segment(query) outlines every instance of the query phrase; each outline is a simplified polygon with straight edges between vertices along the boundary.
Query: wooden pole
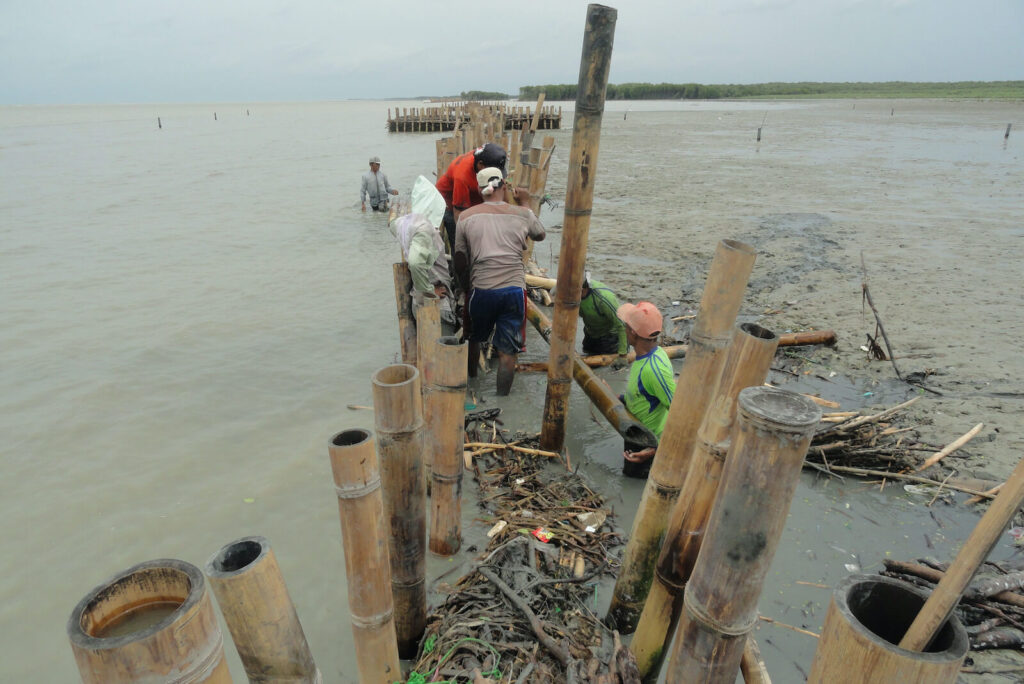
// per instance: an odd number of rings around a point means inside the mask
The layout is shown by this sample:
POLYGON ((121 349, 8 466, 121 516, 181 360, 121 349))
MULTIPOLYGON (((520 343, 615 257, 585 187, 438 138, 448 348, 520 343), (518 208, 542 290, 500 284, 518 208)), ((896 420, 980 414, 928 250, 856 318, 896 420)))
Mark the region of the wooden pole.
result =
POLYGON ((723 472, 719 493, 708 522, 705 540, 684 594, 684 604, 668 666, 666 681, 732 684, 738 674, 747 636, 757 623, 757 601, 783 530, 806 451, 822 413, 817 405, 797 394, 769 387, 748 387, 740 392, 738 419, 723 472))
POLYGON ((835 589, 827 611, 808 679, 809 684, 858 684, 862 682, 898 682, 902 684, 952 684, 958 681, 959 672, 969 647, 968 635, 959 620, 953 615, 945 624, 934 646, 925 653, 908 651, 895 644, 924 603, 927 595, 925 591, 908 583, 885 576, 852 575, 843 579, 835 589))
POLYGON ((346 570, 349 610, 360 682, 371 684, 389 684, 402 678, 398 653, 391 588, 391 571, 388 558, 387 524, 385 520, 377 455, 369 430, 353 429, 336 434, 329 443, 329 453, 338 502, 346 570))
POLYGON ((574 354, 574 347, 598 156, 600 133, 617 13, 616 9, 591 3, 587 11, 569 164, 563 233, 560 251, 558 279, 562 284, 558 291, 553 316, 554 325, 549 360, 548 380, 541 434, 541 448, 560 452, 564 442, 574 354))
MULTIPOLYGON (((573 377, 588 397, 617 432, 627 441, 648 446, 657 446, 657 438, 649 429, 631 415, 609 386, 594 373, 576 354, 572 351, 573 377)), ((527 317, 544 339, 550 343, 551 323, 532 301, 527 300, 527 317)))
POLYGON ((393 264, 396 303, 398 319, 402 363, 415 365, 417 344, 411 297, 409 293, 412 289, 412 279, 407 262, 393 264))
POLYGON ((415 311, 416 320, 417 366, 420 373, 423 402, 423 417, 425 425, 423 459, 426 494, 431 495, 432 467, 439 445, 435 437, 435 426, 442 417, 436 414, 437 403, 433 401, 431 381, 437 361, 436 351, 441 334, 440 311, 440 298, 429 292, 415 311))
POLYGON ((233 639, 248 678, 256 682, 269 681, 300 684, 320 684, 323 680, 310 652, 307 641, 274 554, 267 539, 261 536, 240 538, 221 548, 207 563, 204 570, 233 639))
POLYGON ((711 265, 686 356, 677 385, 686 390, 677 392, 670 407, 657 455, 652 466, 625 551, 606 621, 622 633, 633 632, 647 596, 670 512, 682 486, 693 450, 698 429, 702 422, 716 380, 719 376, 745 289, 755 260, 755 251, 750 245, 731 240, 724 240, 719 243, 711 265))
POLYGON ((223 641, 215 612, 201 571, 192 564, 172 559, 160 559, 140 563, 118 574, 89 592, 73 610, 67 624, 67 632, 83 684, 123 684, 146 681, 166 681, 223 684, 232 682, 224 656, 223 641))
POLYGON ((448 557, 458 551, 461 543, 461 494, 463 474, 463 446, 465 439, 464 420, 468 368, 467 361, 467 344, 452 336, 441 337, 435 345, 433 352, 435 359, 424 378, 424 408, 434 453, 434 465, 432 473, 430 551, 448 557))
POLYGON ((660 661, 666 641, 672 633, 681 607, 682 592, 696 561, 710 513, 715 500, 737 410, 737 397, 743 388, 762 385, 768 373, 777 347, 778 337, 768 329, 748 323, 737 327, 711 403, 699 431, 695 449, 683 487, 674 505, 656 568, 655 577, 630 647, 635 656, 642 677, 652 671, 660 661))
POLYGON ((926 649, 957 603, 968 584, 1024 501, 1024 459, 1022 459, 958 553, 955 559, 899 643, 901 648, 913 651, 922 651, 926 649))
POLYGON ((389 553, 399 655, 405 660, 414 657, 425 627, 426 615, 425 568, 426 531, 425 522, 425 481, 423 469, 423 430, 420 376, 414 365, 398 364, 381 368, 372 378, 377 449, 379 455, 385 519, 389 524, 389 553))

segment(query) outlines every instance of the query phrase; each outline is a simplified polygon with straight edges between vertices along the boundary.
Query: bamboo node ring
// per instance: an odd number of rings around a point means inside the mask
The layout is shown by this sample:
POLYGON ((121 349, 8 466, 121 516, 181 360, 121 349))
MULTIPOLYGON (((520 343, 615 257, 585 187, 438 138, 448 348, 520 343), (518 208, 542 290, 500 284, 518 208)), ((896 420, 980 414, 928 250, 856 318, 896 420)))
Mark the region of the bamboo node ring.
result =
POLYGON ((381 481, 379 476, 361 485, 353 486, 344 486, 336 485, 335 487, 338 498, 347 499, 358 499, 380 488, 381 486, 381 481))
POLYGON ((375 615, 367 616, 360 616, 350 613, 350 619, 353 625, 362 628, 371 628, 383 626, 388 622, 393 619, 393 608, 386 611, 375 615))
POLYGON ((727 636, 738 637, 746 635, 756 626, 758 619, 756 610, 752 619, 741 625, 728 625, 717 620, 708 614, 691 596, 687 590, 684 594, 684 607, 692 618, 716 632, 727 636))

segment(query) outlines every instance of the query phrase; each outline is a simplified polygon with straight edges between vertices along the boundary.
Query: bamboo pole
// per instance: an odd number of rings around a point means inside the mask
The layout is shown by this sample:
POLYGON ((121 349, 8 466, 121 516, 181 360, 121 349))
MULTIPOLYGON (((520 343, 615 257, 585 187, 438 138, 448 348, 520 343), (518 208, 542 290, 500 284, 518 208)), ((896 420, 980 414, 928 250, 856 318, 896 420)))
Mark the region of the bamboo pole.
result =
POLYGON ((190 563, 173 559, 160 559, 140 563, 116 575, 90 591, 73 610, 67 624, 67 632, 83 684, 115 684, 156 681, 225 684, 232 682, 224 656, 223 641, 215 612, 201 571, 190 563))
POLYGON ((236 540, 222 547, 207 563, 204 570, 233 639, 247 676, 251 682, 270 681, 284 683, 320 684, 323 680, 310 652, 308 644, 273 551, 267 539, 261 536, 251 536, 236 540))
POLYGON ((371 433, 362 429, 352 429, 335 434, 328 447, 335 488, 337 493, 346 571, 348 602, 360 682, 368 684, 389 684, 402 678, 397 644, 391 588, 391 571, 388 558, 388 541, 377 455, 371 433))
POLYGON ((858 684, 862 682, 898 682, 902 684, 952 684, 958 681, 959 671, 969 648, 968 635, 960 622, 954 615, 946 622, 934 647, 924 654, 899 648, 895 643, 924 603, 927 595, 925 591, 908 583, 885 576, 851 575, 841 581, 832 595, 808 678, 809 684, 858 684))
POLYGON ((453 555, 461 545, 461 492, 462 488, 465 403, 468 370, 466 342, 460 342, 458 337, 441 337, 435 345, 433 352, 435 359, 424 378, 424 407, 434 452, 431 492, 431 522, 429 547, 432 552, 445 556, 453 555))
POLYGON ((573 369, 574 347, 598 156, 601 124, 617 14, 615 9, 591 3, 587 11, 570 156, 562 240, 560 250, 558 279, 562 284, 555 302, 553 317, 554 325, 549 360, 548 382, 542 423, 541 448, 560 452, 564 443, 570 386, 573 369))
POLYGON ((722 475, 720 491, 708 521, 705 541, 684 593, 684 604, 667 669, 666 681, 732 684, 737 676, 747 636, 757 622, 757 601, 783 530, 804 457, 821 415, 820 408, 800 395, 772 388, 750 387, 740 391, 738 419, 722 475))
POLYGON ((946 456, 960 448, 976 436, 984 428, 984 423, 979 423, 969 431, 959 438, 928 458, 922 465, 917 468, 915 472, 920 472, 934 465, 946 456))
POLYGON ((423 417, 425 425, 423 459, 426 494, 431 495, 432 468, 438 445, 435 435, 435 425, 440 417, 435 415, 436 403, 431 401, 431 383, 429 378, 433 376, 437 361, 436 351, 441 334, 440 309, 440 298, 432 293, 427 293, 415 311, 416 321, 416 339, 417 345, 416 364, 420 374, 423 403, 423 417))
MULTIPOLYGON (((619 434, 628 441, 646 446, 657 446, 657 438, 649 429, 631 415, 609 386, 584 364, 576 353, 571 351, 573 378, 596 407, 619 434)), ((527 318, 535 327, 544 339, 550 343, 551 323, 532 301, 527 300, 527 318)))
POLYGON ((761 385, 768 373, 777 347, 778 338, 772 331, 747 322, 736 328, 728 354, 706 415, 701 426, 685 482, 673 508, 656 568, 654 580, 630 647, 636 658, 641 675, 646 676, 660 661, 666 641, 672 633, 680 611, 683 588, 688 580, 700 549, 709 516, 716 497, 737 410, 737 397, 743 388, 761 385))
POLYGON ((407 263, 403 262, 393 264, 396 303, 398 319, 402 362, 408 364, 415 364, 417 343, 410 291, 412 290, 412 283, 411 274, 407 263))
POLYGON ((715 383, 725 359, 726 350, 755 258, 755 250, 750 246, 738 241, 722 240, 718 245, 711 265, 685 361, 676 386, 686 390, 677 392, 670 407, 660 445, 644 490, 625 551, 606 621, 622 633, 633 632, 647 596, 671 508, 683 484, 699 428, 715 383))
POLYGON ((901 648, 913 651, 922 651, 927 648, 956 605, 968 584, 1024 501, 1024 459, 1020 460, 1010 477, 958 553, 955 559, 899 643, 901 648))
POLYGON ((377 448, 379 455, 385 519, 389 522, 389 553, 398 650, 403 659, 414 657, 425 627, 426 615, 425 570, 426 529, 425 524, 425 483, 422 458, 423 440, 422 401, 420 387, 420 376, 414 365, 396 364, 379 369, 372 377, 377 448))

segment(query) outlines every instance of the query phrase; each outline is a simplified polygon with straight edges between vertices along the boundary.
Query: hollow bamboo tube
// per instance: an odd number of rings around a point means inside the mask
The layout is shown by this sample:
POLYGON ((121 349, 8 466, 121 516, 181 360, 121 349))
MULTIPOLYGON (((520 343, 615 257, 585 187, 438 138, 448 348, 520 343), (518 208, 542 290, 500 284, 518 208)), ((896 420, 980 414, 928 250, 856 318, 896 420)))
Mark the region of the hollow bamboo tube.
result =
POLYGON ((748 387, 740 392, 738 417, 722 475, 720 490, 707 524, 705 539, 684 594, 683 605, 665 680, 675 682, 734 683, 748 634, 757 622, 757 601, 780 538, 800 474, 802 462, 822 413, 819 407, 801 395, 769 387, 748 387))
MULTIPOLYGON (((587 396, 617 432, 630 442, 647 446, 657 446, 657 438, 649 429, 632 416, 608 385, 602 380, 573 351, 573 377, 587 396)), ((539 308, 531 301, 527 299, 527 317, 545 340, 550 342, 551 323, 539 308)))
POLYGON ((230 632, 250 682, 268 682, 318 684, 323 681, 310 652, 307 641, 274 554, 266 538, 258 535, 239 539, 221 548, 207 563, 204 570, 230 632))
POLYGON ((414 657, 425 627, 426 615, 425 570, 426 529, 425 524, 425 484, 422 459, 423 443, 422 399, 420 389, 420 375, 414 365, 396 364, 379 369, 372 378, 377 449, 379 455, 385 520, 389 523, 389 553, 399 655, 404 659, 414 657))
POLYGON ((223 641, 212 603, 201 571, 190 563, 173 559, 160 559, 140 563, 116 575, 89 592, 74 608, 67 624, 67 632, 82 681, 86 684, 115 684, 145 681, 166 681, 219 684, 232 682, 224 657, 223 641))
POLYGON ((353 429, 337 433, 330 441, 328 447, 334 482, 337 494, 347 579, 349 609, 360 682, 368 684, 389 684, 401 678, 391 588, 391 572, 388 556, 387 524, 385 520, 377 455, 369 430, 353 429))
POLYGON ((412 288, 411 274, 407 262, 393 264, 395 292, 399 329, 401 356, 403 363, 410 364, 416 364, 416 355, 417 341, 410 292, 412 288))
POLYGON ((777 347, 778 337, 768 329, 747 322, 737 327, 708 410, 700 429, 696 445, 682 489, 673 507, 664 542, 661 549, 651 590, 639 620, 630 648, 636 657, 639 671, 643 677, 659 663, 668 636, 672 634, 681 607, 682 591, 697 558, 709 516, 716 497, 737 409, 737 397, 743 388, 762 385, 767 375, 777 347))
POLYGON ((899 682, 903 684, 952 684, 957 681, 959 670, 968 651, 968 635, 955 615, 945 622, 933 646, 926 653, 910 651, 895 645, 925 602, 927 594, 921 589, 895 579, 883 576, 851 575, 842 580, 835 589, 827 611, 808 679, 809 684, 856 684, 862 682, 899 682))
POLYGON ((653 464, 642 496, 625 551, 606 621, 622 633, 633 632, 647 596, 671 509, 683 484, 699 428, 720 371, 755 257, 755 250, 745 243, 723 239, 718 245, 711 265, 686 357, 676 386, 687 389, 675 394, 653 464))
POLYGON ((416 364, 420 374, 423 400, 423 417, 426 428, 423 437, 424 444, 423 459, 426 492, 429 496, 431 489, 431 474, 435 454, 438 448, 434 435, 432 416, 435 406, 429 401, 430 385, 428 378, 432 376, 437 357, 435 352, 441 335, 440 310, 440 298, 429 292, 415 311, 416 321, 416 341, 417 345, 416 364))
POLYGON ((602 119, 617 13, 615 9, 595 4, 588 5, 579 76, 573 135, 571 144, 563 229, 557 281, 561 282, 553 313, 553 331, 549 356, 548 380, 541 432, 541 448, 552 451, 561 451, 564 442, 571 380, 573 371, 574 347, 587 246, 602 119))
POLYGON ((454 554, 461 545, 461 496, 463 473, 463 446, 465 439, 464 421, 467 380, 467 343, 459 341, 459 337, 441 337, 433 350, 435 360, 424 377, 424 410, 434 452, 434 465, 432 473, 431 520, 429 547, 432 552, 445 556, 454 554))

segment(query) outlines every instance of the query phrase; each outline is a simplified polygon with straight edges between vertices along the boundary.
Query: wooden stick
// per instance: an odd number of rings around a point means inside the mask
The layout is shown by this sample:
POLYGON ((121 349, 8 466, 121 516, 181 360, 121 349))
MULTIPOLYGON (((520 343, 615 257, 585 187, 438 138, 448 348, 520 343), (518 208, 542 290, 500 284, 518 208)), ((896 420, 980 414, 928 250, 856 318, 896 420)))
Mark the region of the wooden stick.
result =
POLYGON ((993 498, 1000 491, 1005 484, 1004 482, 978 495, 972 497, 964 502, 966 504, 974 504, 979 503, 987 498, 993 498))
MULTIPOLYGON (((893 571, 922 578, 936 584, 941 581, 946 572, 915 563, 884 558, 883 562, 886 568, 893 571)), ((1018 594, 1013 591, 1006 590, 989 596, 996 601, 1024 608, 1024 596, 1018 594)))
POLYGON ((469 442, 463 445, 465 449, 482 449, 492 451, 509 449, 521 453, 532 455, 538 455, 553 458, 560 458, 560 454, 556 452, 517 446, 509 444, 474 442, 469 442))
MULTIPOLYGON (((837 472, 842 472, 871 477, 887 478, 896 479, 929 485, 940 486, 940 482, 935 480, 903 473, 876 470, 846 466, 839 466, 829 464, 829 470, 837 472)), ((955 484, 945 484, 947 488, 990 499, 995 497, 991 494, 955 484)))
POLYGON ((871 298, 867 283, 867 277, 865 259, 862 251, 861 257, 863 273, 862 288, 863 301, 866 301, 873 313, 879 330, 883 336, 890 359, 895 372, 898 378, 902 380, 902 377, 896 364, 889 340, 876 308, 871 298))
POLYGON ((952 611, 964 590, 1024 500, 1024 459, 1022 459, 989 509, 975 528, 945 575, 919 613, 899 644, 901 648, 922 652, 930 643, 952 611))
POLYGON ((968 442, 980 432, 984 426, 984 423, 979 423, 969 431, 959 438, 928 458, 923 464, 916 469, 916 472, 920 472, 938 463, 941 459, 957 450, 968 442))
POLYGON ((478 567, 480 574, 494 584, 528 620, 539 641, 560 661, 563 665, 567 665, 569 661, 569 655, 554 639, 544 631, 540 620, 526 602, 520 597, 510 587, 487 568, 478 567))
POLYGON ((820 635, 811 631, 796 627, 773 619, 759 614, 759 620, 791 630, 795 632, 816 638, 820 638, 820 635))
POLYGON ((752 636, 748 634, 741 662, 741 672, 745 684, 771 684, 771 680, 759 648, 756 642, 752 636))

